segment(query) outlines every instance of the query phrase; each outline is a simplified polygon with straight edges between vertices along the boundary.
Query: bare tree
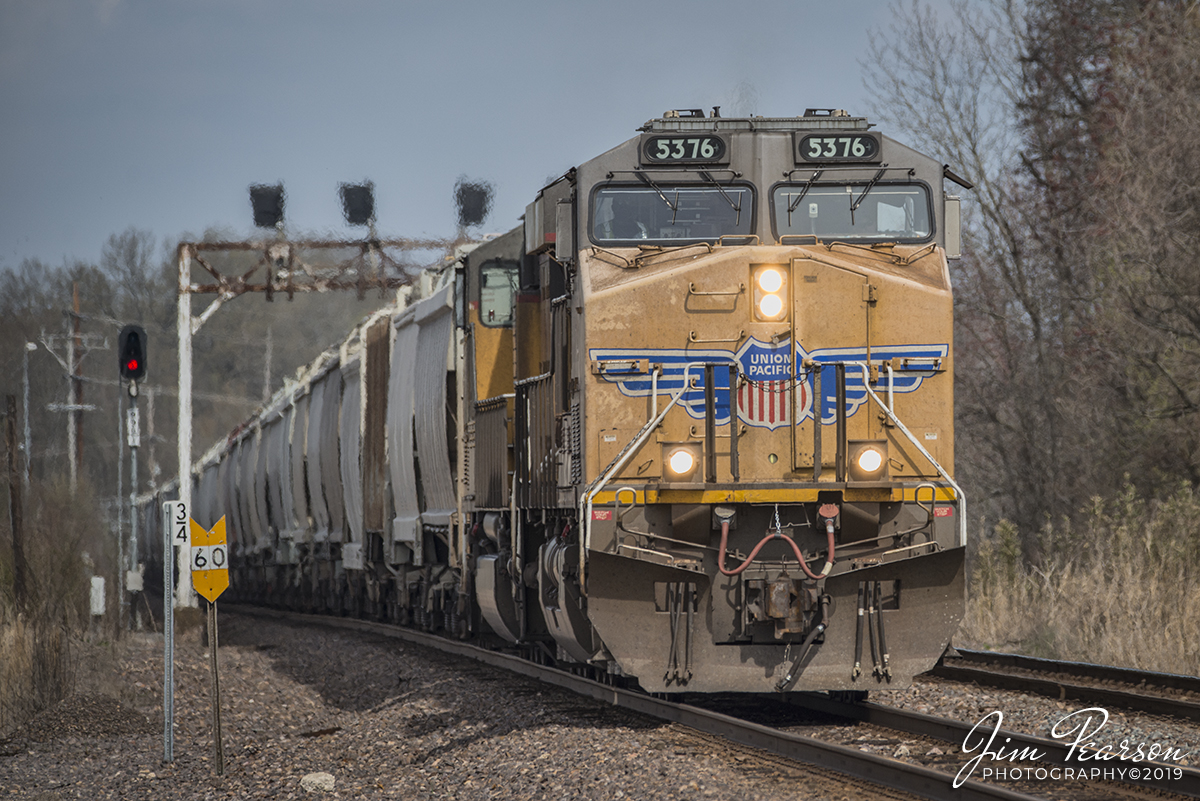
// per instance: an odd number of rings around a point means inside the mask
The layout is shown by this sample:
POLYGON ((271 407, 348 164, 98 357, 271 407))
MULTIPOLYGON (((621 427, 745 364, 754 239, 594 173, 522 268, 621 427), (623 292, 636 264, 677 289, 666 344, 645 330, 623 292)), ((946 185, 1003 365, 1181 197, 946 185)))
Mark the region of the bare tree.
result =
POLYGON ((1200 10, 1195 2, 1140 3, 1135 24, 1124 29, 1125 46, 1116 52, 1111 69, 1117 77, 1112 111, 1103 121, 1112 129, 1098 164, 1100 191, 1092 193, 1104 244, 1103 279, 1108 302, 1103 319, 1107 335, 1122 356, 1111 378, 1131 399, 1125 434, 1139 449, 1130 467, 1141 475, 1184 476, 1194 483, 1200 482, 1200 270, 1200 142, 1194 130, 1200 115, 1200 10))
POLYGON ((1034 555, 1037 530, 1047 521, 1073 513, 1093 495, 1113 493, 1129 470, 1141 464, 1131 422, 1146 392, 1129 379, 1138 370, 1116 330, 1112 241, 1114 212, 1100 198, 1110 171, 1105 165, 1119 153, 1137 162, 1150 154, 1121 147, 1130 92, 1140 93, 1145 73, 1125 55, 1130 49, 1149 57, 1157 51, 1144 34, 1153 10, 1182 5, 1129 0, 994 0, 989 3, 955 3, 947 21, 916 0, 907 8, 897 5, 891 30, 875 34, 864 66, 874 101, 873 114, 955 166, 977 183, 968 207, 964 258, 956 269, 957 462, 963 478, 988 515, 1012 518, 1022 531, 1027 556, 1034 555))

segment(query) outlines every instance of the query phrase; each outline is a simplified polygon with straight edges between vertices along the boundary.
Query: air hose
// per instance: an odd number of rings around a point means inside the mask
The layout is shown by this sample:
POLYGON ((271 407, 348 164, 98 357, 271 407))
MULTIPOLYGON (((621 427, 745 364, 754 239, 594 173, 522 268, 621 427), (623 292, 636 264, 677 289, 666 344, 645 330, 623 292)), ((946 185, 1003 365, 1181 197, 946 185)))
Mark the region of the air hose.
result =
POLYGON ((806 561, 796 542, 792 538, 784 536, 779 530, 769 533, 759 541, 745 561, 737 567, 730 569, 725 566, 725 561, 730 523, 727 519, 721 522, 721 538, 718 556, 718 568, 722 574, 730 576, 739 575, 752 563, 759 552, 771 539, 781 538, 790 545, 805 575, 812 580, 819 580, 827 576, 832 569, 835 557, 834 526, 832 519, 826 520, 827 542, 828 549, 825 564, 820 574, 813 573, 808 566, 806 561))

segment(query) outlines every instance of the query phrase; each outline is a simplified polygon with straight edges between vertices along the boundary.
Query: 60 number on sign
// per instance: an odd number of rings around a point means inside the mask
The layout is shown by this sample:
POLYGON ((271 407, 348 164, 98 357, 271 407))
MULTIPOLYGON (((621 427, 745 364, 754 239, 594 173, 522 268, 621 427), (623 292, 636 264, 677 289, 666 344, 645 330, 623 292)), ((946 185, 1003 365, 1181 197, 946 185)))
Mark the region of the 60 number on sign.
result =
POLYGON ((192 555, 191 566, 193 571, 198 571, 220 569, 227 569, 227 546, 223 545, 195 546, 191 548, 192 555))

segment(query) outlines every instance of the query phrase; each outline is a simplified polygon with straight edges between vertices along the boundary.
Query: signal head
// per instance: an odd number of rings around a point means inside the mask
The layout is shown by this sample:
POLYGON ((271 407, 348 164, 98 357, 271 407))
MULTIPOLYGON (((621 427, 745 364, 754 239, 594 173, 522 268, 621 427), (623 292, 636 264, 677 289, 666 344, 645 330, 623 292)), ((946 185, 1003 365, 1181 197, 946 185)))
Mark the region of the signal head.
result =
POLYGON ((119 368, 122 379, 133 381, 140 381, 146 373, 147 360, 146 355, 146 337, 144 329, 137 325, 126 325, 119 334, 118 350, 119 368))
POLYGON ((369 225, 375 218, 373 183, 368 181, 362 184, 341 184, 339 188, 344 215, 348 223, 352 225, 369 225))

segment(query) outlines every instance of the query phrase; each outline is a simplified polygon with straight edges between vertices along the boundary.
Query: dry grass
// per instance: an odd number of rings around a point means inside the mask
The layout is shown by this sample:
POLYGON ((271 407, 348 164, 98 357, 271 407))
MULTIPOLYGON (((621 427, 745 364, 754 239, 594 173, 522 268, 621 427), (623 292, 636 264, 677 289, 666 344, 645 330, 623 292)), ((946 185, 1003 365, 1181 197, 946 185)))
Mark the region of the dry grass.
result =
POLYGON ((44 619, 29 619, 24 616, 18 616, 11 620, 0 623, 0 651, 5 655, 0 665, 0 733, 4 733, 64 697, 74 684, 74 663, 72 659, 71 636, 67 629, 44 619))
POLYGON ((1147 501, 1129 489, 1113 501, 1094 500, 1081 525, 1066 521, 1060 528, 1046 527, 1040 534, 1041 555, 1035 565, 1022 561, 1016 529, 1004 521, 981 543, 972 576, 968 610, 958 640, 980 647, 1016 651, 1042 657, 1086 661, 1200 676, 1200 529, 1200 493, 1184 485, 1169 497, 1147 501))
MULTIPOLYGON (((101 521, 101 512, 91 493, 82 486, 73 498, 64 484, 33 487, 32 497, 25 499, 24 550, 28 566, 26 603, 19 610, 13 592, 13 566, 8 515, 4 513, 0 533, 0 671, 0 735, 77 689, 79 653, 87 644, 91 568, 83 557, 88 553, 96 574, 107 575, 111 563, 112 535, 101 521)), ((2 507, 7 510, 6 492, 2 507)))

